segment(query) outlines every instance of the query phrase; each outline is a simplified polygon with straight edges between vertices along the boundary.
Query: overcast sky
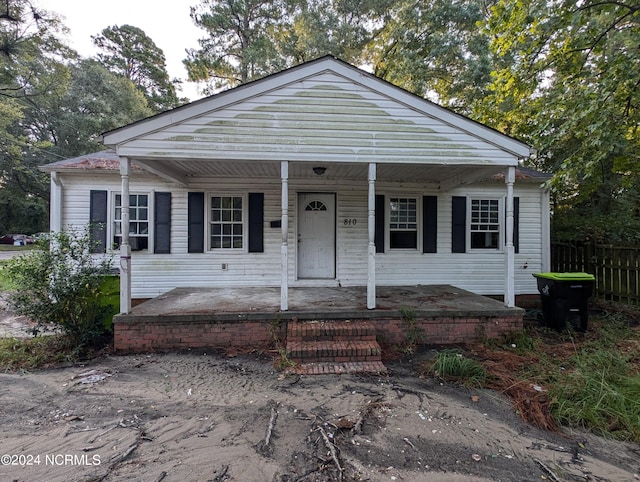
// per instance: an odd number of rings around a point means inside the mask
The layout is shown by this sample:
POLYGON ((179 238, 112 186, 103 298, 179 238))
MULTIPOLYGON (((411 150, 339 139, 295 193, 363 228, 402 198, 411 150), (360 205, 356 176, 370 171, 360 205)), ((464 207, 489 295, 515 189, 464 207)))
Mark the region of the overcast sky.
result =
MULTIPOLYGON (((105 27, 128 24, 142 29, 164 53, 167 61, 167 69, 170 77, 184 80, 188 77, 181 61, 186 57, 185 48, 198 48, 197 39, 205 36, 205 32, 194 25, 189 15, 190 7, 198 4, 200 0, 112 0, 99 2, 90 0, 35 0, 42 9, 56 12, 62 16, 64 24, 70 29, 68 44, 85 57, 93 56, 96 52, 91 41, 91 35, 98 35, 105 27)), ((181 95, 195 100, 199 97, 194 85, 184 81, 181 95)))

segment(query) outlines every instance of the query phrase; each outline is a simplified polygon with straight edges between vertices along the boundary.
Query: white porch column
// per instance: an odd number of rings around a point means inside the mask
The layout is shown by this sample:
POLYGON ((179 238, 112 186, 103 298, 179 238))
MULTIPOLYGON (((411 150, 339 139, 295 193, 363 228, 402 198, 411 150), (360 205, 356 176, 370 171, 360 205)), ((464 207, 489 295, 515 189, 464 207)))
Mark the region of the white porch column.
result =
POLYGON ((370 163, 368 171, 368 268, 367 291, 367 309, 376 309, 376 264, 375 255, 376 251, 375 242, 375 193, 376 167, 376 163, 370 163))
POLYGON ((289 198, 288 191, 288 161, 281 161, 281 208, 282 212, 281 217, 281 233, 282 237, 281 252, 281 311, 288 311, 288 202, 289 198))
POLYGON ((505 287, 504 302, 509 307, 515 307, 515 250, 513 242, 514 226, 514 205, 513 188, 515 180, 515 167, 509 167, 505 176, 505 180, 507 189, 506 204, 506 232, 505 255, 505 287))
POLYGON ((121 158, 120 162, 121 186, 121 226, 122 234, 120 250, 120 313, 125 314, 131 312, 131 248, 129 242, 130 216, 129 191, 130 162, 128 158, 121 158))
POLYGON ((63 195, 63 186, 58 176, 58 172, 51 172, 51 194, 50 217, 50 230, 54 232, 58 232, 62 231, 63 223, 63 207, 62 203, 63 195))

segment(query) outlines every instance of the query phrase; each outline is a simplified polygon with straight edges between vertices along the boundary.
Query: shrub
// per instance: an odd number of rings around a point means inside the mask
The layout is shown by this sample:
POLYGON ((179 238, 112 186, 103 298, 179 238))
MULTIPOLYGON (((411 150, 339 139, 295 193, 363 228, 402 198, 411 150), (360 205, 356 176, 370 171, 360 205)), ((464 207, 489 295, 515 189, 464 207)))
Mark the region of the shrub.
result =
POLYGON ((42 330, 57 330, 68 336, 71 342, 80 348, 92 344, 105 332, 104 320, 110 313, 110 307, 100 305, 100 289, 104 275, 109 273, 112 259, 108 257, 95 257, 91 253, 91 241, 89 227, 81 231, 72 231, 52 233, 50 242, 40 244, 36 249, 10 260, 5 268, 17 288, 10 296, 10 301, 17 313, 28 317, 36 323, 35 335, 42 330))

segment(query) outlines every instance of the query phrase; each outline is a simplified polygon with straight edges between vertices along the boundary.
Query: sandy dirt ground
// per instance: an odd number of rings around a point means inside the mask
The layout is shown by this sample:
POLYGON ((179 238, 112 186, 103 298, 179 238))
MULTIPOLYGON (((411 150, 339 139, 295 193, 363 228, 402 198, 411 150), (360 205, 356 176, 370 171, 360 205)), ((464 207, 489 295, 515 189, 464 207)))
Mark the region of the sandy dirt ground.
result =
MULTIPOLYGON (((552 434, 524 424, 507 399, 493 391, 468 389, 419 376, 421 366, 433 353, 426 350, 409 359, 386 364, 390 372, 385 376, 330 375, 322 376, 286 375, 274 369, 271 353, 230 356, 220 353, 187 353, 104 356, 84 365, 21 373, 0 373, 0 481, 256 481, 307 482, 342 481, 640 481, 640 446, 608 440, 585 433, 552 434)), ((29 321, 13 315, 0 295, 0 336, 24 336, 29 321)))
POLYGON ((27 373, 0 374, 0 480, 35 481, 337 481, 442 481, 639 480, 640 447, 583 434, 563 436, 542 432, 524 424, 506 399, 493 392, 465 389, 415 375, 421 357, 390 364, 388 376, 287 376, 275 370, 267 353, 229 357, 215 352, 116 356, 105 356, 85 365, 27 373))

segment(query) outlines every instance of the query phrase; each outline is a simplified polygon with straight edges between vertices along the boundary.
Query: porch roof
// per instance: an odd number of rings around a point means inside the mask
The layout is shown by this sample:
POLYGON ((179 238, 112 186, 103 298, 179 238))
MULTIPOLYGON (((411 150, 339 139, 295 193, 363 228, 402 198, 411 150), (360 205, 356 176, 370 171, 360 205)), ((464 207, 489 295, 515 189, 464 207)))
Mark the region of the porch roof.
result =
MULTIPOLYGON (((473 170, 468 166, 398 165, 380 164, 377 170, 379 180, 398 182, 428 182, 435 183, 440 180, 455 177, 459 180, 468 178, 487 181, 504 182, 504 170, 496 167, 473 170)), ((185 180, 202 180, 208 178, 220 178, 227 177, 246 178, 258 176, 280 180, 280 166, 278 162, 268 161, 258 164, 238 161, 233 163, 213 162, 206 163, 183 161, 174 161, 174 163, 182 165, 187 174, 185 180)), ((119 172, 121 157, 117 155, 113 149, 109 149, 43 165, 40 169, 45 172, 77 172, 92 171, 97 174, 102 173, 119 172)), ((333 180, 366 180, 367 170, 366 165, 338 163, 329 165, 318 163, 317 166, 327 167, 327 171, 322 175, 322 179, 333 180)), ((541 183, 549 179, 549 175, 529 168, 516 167, 516 182, 528 182, 541 183)), ((307 179, 318 178, 312 168, 316 166, 305 163, 292 163, 289 170, 290 177, 294 179, 307 179)), ((135 172, 144 172, 144 169, 133 161, 130 168, 135 172)))

